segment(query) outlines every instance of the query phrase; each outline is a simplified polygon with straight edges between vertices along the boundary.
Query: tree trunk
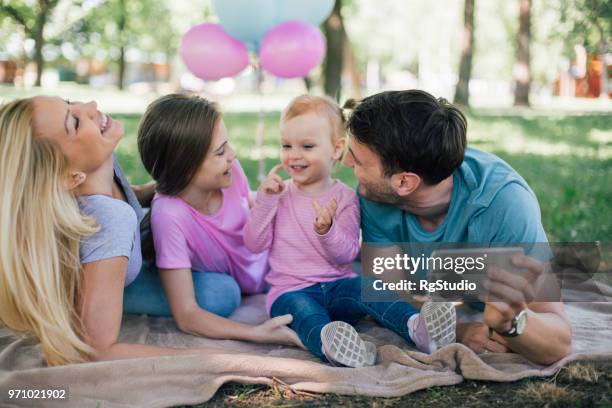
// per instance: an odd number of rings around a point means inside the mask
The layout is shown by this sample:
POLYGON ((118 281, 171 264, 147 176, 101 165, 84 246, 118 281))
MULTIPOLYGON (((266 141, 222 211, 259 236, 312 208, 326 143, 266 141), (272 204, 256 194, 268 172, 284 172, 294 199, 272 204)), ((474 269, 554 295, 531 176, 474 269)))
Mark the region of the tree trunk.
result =
POLYGON ((124 81, 126 64, 125 59, 125 47, 121 45, 120 50, 118 64, 118 74, 117 85, 119 90, 123 90, 124 88, 124 81))
POLYGON ((49 9, 47 1, 43 0, 39 0, 39 4, 40 10, 36 17, 35 26, 34 25, 33 35, 35 43, 35 56, 34 56, 36 67, 36 77, 35 86, 40 87, 41 85, 41 81, 44 68, 44 59, 42 51, 44 46, 44 31, 49 9))
POLYGON ((606 100, 609 99, 608 67, 606 60, 607 49, 606 48, 606 39, 604 31, 600 24, 597 24, 597 26, 600 36, 599 46, 601 67, 600 78, 600 93, 599 97, 606 100))
POLYGON ((340 98, 341 88, 341 80, 344 58, 344 39, 345 35, 343 22, 341 12, 342 0, 336 0, 333 11, 323 25, 324 32, 327 44, 325 60, 323 68, 324 82, 324 92, 338 102, 340 98))
POLYGON ((351 90, 349 95, 346 96, 356 99, 361 99, 362 88, 361 79, 361 74, 354 54, 352 45, 345 31, 344 32, 344 60, 346 68, 350 74, 351 82, 351 90))
POLYGON ((120 49, 118 64, 118 71, 117 86, 119 90, 123 90, 124 88, 125 73, 126 67, 125 53, 126 49, 125 32, 127 24, 127 13, 125 5, 125 0, 119 0, 120 9, 120 13, 118 21, 118 25, 120 49))
POLYGON ((469 84, 471 76, 473 51, 474 47, 474 34, 475 30, 474 25, 474 18, 475 0, 465 0, 464 9, 464 24, 462 44, 462 51, 459 70, 459 79, 455 90, 454 103, 460 105, 469 106, 469 84))
POLYGON ((530 43, 531 31, 530 27, 531 7, 531 0, 520 0, 519 31, 517 37, 518 42, 517 55, 517 60, 514 69, 515 90, 514 103, 515 106, 529 106, 529 95, 531 78, 530 67, 530 43))

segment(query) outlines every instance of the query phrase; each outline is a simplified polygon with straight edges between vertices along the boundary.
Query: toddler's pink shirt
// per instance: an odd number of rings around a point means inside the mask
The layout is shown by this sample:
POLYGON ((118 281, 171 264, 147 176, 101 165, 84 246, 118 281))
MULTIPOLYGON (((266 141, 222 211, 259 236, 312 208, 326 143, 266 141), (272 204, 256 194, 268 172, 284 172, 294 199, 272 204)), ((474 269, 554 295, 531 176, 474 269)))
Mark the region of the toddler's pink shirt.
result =
POLYGON ((298 290, 322 282, 326 282, 354 276, 351 266, 359 251, 360 216, 358 199, 355 192, 340 181, 335 181, 334 185, 326 191, 316 196, 308 195, 299 190, 292 181, 288 180, 282 193, 275 195, 258 192, 254 206, 244 231, 245 245, 254 252, 269 250, 270 271, 266 278, 271 287, 266 299, 266 308, 269 314, 272 303, 284 292, 298 290), (315 211, 312 202, 316 198, 321 206, 327 206, 335 197, 338 205, 335 217, 331 228, 325 235, 319 235, 314 230, 315 211))
POLYGON ((261 293, 265 284, 264 277, 268 270, 267 251, 255 254, 244 245, 243 230, 250 212, 249 205, 249 188, 247 179, 238 161, 234 160, 232 167, 232 186, 222 190, 223 196, 222 207, 213 215, 204 215, 178 197, 167 196, 159 193, 155 195, 152 206, 151 222, 156 256, 156 264, 158 268, 169 269, 189 268, 196 271, 228 273, 235 278, 243 293, 261 293))

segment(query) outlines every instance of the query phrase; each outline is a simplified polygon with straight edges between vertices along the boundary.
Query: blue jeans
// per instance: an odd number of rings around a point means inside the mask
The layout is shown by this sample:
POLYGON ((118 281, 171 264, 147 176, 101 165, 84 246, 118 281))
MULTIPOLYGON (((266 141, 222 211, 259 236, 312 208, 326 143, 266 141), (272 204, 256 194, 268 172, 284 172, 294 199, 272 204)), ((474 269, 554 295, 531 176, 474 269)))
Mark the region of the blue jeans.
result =
MULTIPOLYGON (((163 289, 157 268, 145 261, 138 277, 124 289, 123 308, 124 313, 139 314, 145 314, 159 316, 172 316, 170 308, 163 289)), ((240 289, 236 281, 228 274, 209 272, 201 272, 193 271, 192 275, 196 300, 199 306, 203 309, 223 317, 228 317, 240 306, 241 296, 240 289)))
POLYGON ((332 321, 341 320, 353 325, 367 315, 375 319, 378 323, 400 335, 410 344, 415 345, 409 336, 407 323, 409 318, 419 312, 415 307, 403 300, 398 296, 396 300, 388 302, 365 302, 361 300, 361 277, 353 277, 330 282, 320 283, 295 291, 284 293, 275 300, 271 307, 271 317, 287 314, 293 314, 291 327, 298 335, 303 343, 309 350, 323 361, 327 361, 321 350, 320 332, 324 326, 332 321))

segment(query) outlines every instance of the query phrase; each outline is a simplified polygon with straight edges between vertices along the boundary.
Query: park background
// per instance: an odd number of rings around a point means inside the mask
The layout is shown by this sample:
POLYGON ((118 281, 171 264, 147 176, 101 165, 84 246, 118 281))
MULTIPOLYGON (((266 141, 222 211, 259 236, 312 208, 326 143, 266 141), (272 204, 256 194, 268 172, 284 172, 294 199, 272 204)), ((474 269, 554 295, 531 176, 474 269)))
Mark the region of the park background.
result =
MULTIPOLYGON (((189 73, 178 53, 181 37, 190 27, 204 22, 219 23, 212 0, 0 0, 0 103, 17 97, 45 94, 83 101, 95 100, 101 110, 124 122, 125 134, 116 154, 133 185, 150 180, 140 163, 136 143, 137 124, 147 105, 158 96, 173 92, 196 93, 221 103, 231 142, 255 190, 259 158, 264 157, 267 169, 278 161, 278 124, 281 109, 294 97, 302 93, 327 94, 340 103, 384 90, 418 88, 457 103, 468 117, 468 144, 501 156, 527 180, 539 198, 544 226, 551 241, 612 241, 612 129, 611 76, 612 4, 611 0, 336 0, 332 13, 320 27, 328 46, 323 62, 304 78, 281 79, 264 72, 261 78, 252 66, 234 77, 207 82, 189 73), (254 150, 256 126, 262 115, 265 121, 264 148, 254 150)), ((542 393, 545 403, 573 404, 591 391, 610 399, 610 386, 602 386, 597 378, 612 380, 612 370, 598 371, 587 367, 583 380, 564 373, 570 387, 545 388, 550 383, 526 380, 516 388, 509 385, 488 386, 472 381, 450 390, 443 387, 417 393, 414 401, 452 406, 452 398, 466 398, 472 391, 482 394, 483 401, 494 402, 495 390, 532 388, 534 404, 542 393)), ((249 401, 276 404, 287 396, 262 386, 225 386, 218 403, 249 401)), ((371 404, 371 398, 326 397, 325 403, 371 404)), ((337 176, 351 186, 356 185, 351 169, 340 168, 337 176)), ((609 269, 610 259, 601 261, 609 269)))

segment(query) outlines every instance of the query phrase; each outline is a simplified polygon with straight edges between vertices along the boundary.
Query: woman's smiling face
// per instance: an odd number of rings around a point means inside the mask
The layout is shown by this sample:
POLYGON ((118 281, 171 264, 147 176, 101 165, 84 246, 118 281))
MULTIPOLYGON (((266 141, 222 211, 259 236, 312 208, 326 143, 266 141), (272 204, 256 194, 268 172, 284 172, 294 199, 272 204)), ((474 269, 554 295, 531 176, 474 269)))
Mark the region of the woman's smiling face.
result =
POLYGON ((59 146, 68 159, 71 169, 89 174, 95 171, 110 158, 118 142, 123 136, 124 132, 122 124, 113 120, 107 115, 100 112, 97 108, 97 104, 92 101, 87 103, 75 102, 70 103, 60 98, 43 96, 33 97, 34 117, 34 127, 37 136, 54 140, 59 146))

